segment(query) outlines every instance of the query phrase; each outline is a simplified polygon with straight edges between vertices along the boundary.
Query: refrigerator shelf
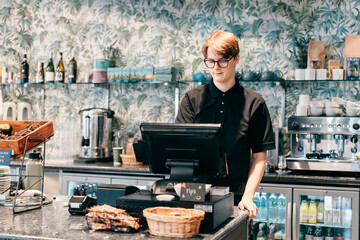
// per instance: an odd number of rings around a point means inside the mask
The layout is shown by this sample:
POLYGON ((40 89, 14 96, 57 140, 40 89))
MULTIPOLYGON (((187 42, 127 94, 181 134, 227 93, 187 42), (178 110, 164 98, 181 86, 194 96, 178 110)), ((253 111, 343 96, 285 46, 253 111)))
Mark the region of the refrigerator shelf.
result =
POLYGON ((253 222, 256 223, 265 223, 269 224, 273 223, 277 224, 281 224, 285 225, 285 222, 283 221, 278 221, 264 220, 260 220, 254 219, 253 222))
POLYGON ((300 225, 309 226, 313 226, 317 227, 315 226, 325 227, 340 228, 346 229, 350 229, 353 227, 345 226, 340 226, 342 225, 338 226, 331 225, 316 223, 317 224, 303 223, 299 223, 300 225))

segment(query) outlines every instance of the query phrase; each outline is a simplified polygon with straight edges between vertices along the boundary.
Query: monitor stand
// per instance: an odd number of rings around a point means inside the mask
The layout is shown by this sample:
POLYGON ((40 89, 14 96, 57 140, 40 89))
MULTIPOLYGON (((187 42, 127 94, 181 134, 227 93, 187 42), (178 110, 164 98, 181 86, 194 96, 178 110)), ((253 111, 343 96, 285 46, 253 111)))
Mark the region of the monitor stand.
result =
POLYGON ((165 194, 176 195, 174 188, 174 184, 185 182, 196 182, 198 179, 194 176, 194 172, 195 168, 199 166, 199 160, 191 159, 168 159, 166 163, 167 167, 170 168, 170 175, 169 179, 156 180, 152 186, 152 190, 153 194, 165 194))

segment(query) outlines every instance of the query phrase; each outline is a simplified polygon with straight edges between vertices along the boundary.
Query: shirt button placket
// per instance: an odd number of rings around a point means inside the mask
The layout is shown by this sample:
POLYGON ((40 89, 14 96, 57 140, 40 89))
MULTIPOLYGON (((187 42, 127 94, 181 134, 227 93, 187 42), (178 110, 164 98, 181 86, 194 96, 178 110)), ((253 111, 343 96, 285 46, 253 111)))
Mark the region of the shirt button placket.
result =
MULTIPOLYGON (((221 105, 220 113, 223 114, 224 110, 223 112, 224 103, 225 105, 224 100, 224 98, 221 103, 222 107, 221 105)), ((222 96, 225 97, 225 95, 223 92, 222 96)))

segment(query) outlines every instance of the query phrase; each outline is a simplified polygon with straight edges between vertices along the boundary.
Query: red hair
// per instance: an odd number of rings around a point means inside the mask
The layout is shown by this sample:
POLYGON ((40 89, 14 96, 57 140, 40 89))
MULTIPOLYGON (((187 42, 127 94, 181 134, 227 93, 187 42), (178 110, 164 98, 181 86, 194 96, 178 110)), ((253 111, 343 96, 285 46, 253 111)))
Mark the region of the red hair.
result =
POLYGON ((229 58, 237 56, 239 52, 239 44, 237 38, 232 33, 224 31, 216 31, 210 36, 204 45, 202 49, 202 52, 205 58, 207 58, 207 54, 208 48, 212 48, 213 50, 219 54, 220 54, 225 58, 229 58))

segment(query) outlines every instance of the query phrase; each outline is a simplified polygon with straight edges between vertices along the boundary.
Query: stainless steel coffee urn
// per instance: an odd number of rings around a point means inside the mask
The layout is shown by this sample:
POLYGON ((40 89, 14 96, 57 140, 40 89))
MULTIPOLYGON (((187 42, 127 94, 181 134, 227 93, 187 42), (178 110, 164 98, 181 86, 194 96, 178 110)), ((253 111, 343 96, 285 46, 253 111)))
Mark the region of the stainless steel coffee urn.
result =
POLYGON ((97 108, 89 108, 78 111, 81 117, 81 128, 82 132, 81 143, 81 152, 78 159, 74 162, 83 162, 87 163, 96 162, 101 162, 112 161, 111 150, 112 145, 111 138, 112 140, 111 128, 114 111, 109 109, 97 108))

